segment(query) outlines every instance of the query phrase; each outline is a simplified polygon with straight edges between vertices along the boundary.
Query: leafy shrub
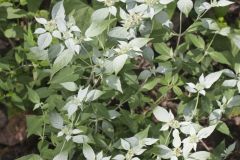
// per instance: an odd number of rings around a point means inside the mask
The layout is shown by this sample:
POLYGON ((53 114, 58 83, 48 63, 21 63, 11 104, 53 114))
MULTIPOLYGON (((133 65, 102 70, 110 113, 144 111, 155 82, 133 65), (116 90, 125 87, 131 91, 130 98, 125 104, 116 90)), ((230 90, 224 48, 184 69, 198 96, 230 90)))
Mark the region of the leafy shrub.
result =
POLYGON ((92 2, 92 7, 79 0, 64 0, 56 3, 53 7, 50 16, 43 17, 37 14, 34 34, 30 27, 24 35, 24 46, 15 49, 15 58, 18 63, 12 66, 6 56, 0 64, 2 74, 15 77, 15 81, 7 78, 0 81, 1 93, 9 93, 1 99, 11 98, 11 103, 23 109, 28 105, 35 104, 30 110, 35 110, 36 114, 27 117, 28 136, 35 134, 41 138, 38 145, 39 155, 31 155, 20 158, 19 160, 30 159, 44 159, 65 160, 70 159, 111 160, 168 159, 175 160, 180 159, 193 160, 216 159, 227 158, 235 148, 235 142, 226 149, 223 141, 216 149, 210 149, 204 140, 217 131, 231 137, 231 133, 222 118, 232 116, 233 110, 240 106, 240 83, 239 79, 240 67, 240 35, 238 30, 205 15, 212 9, 225 8, 234 2, 226 0, 197 1, 187 0, 98 0, 92 2), (179 15, 179 27, 171 21, 174 14, 179 15), (171 101, 176 107, 163 105, 171 101), (185 24, 186 18, 190 20, 192 24, 185 24), (22 73, 16 71, 23 68, 27 70, 22 73), (20 83, 20 87, 14 86, 15 82, 20 83), (201 144, 206 149, 200 149, 201 144), (207 123, 202 123, 204 118, 207 123))

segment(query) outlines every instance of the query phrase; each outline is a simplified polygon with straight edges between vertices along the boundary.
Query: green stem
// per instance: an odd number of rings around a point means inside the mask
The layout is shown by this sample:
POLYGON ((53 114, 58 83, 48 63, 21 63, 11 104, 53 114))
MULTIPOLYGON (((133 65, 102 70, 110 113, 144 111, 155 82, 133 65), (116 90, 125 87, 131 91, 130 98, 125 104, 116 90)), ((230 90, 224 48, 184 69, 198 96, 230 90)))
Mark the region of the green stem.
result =
POLYGON ((166 139, 165 144, 166 146, 168 142, 173 129, 171 127, 171 129, 166 139))
POLYGON ((198 91, 197 95, 197 99, 196 102, 193 113, 192 118, 198 114, 196 114, 197 112, 197 108, 199 101, 199 96, 200 98, 199 93, 198 91))

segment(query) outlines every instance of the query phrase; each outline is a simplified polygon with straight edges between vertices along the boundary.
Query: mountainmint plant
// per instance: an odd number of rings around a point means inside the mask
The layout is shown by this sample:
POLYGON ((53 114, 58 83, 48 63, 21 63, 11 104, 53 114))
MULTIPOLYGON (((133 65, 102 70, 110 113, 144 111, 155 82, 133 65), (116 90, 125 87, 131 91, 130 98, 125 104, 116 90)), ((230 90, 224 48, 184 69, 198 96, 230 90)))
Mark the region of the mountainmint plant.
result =
POLYGON ((226 158, 235 150, 235 143, 226 148, 224 141, 212 147, 207 141, 213 133, 221 132, 227 136, 232 137, 231 133, 225 121, 240 105, 240 81, 239 77, 240 69, 240 30, 221 25, 211 14, 212 9, 226 8, 235 2, 227 0, 127 0, 92 0, 90 5, 78 0, 66 0, 57 2, 53 7, 49 18, 39 16, 35 16, 35 28, 34 34, 29 30, 25 36, 31 44, 26 45, 31 49, 25 48, 27 61, 32 65, 32 79, 26 87, 27 94, 22 96, 23 100, 33 105, 32 109, 37 115, 29 115, 27 119, 28 131, 28 136, 33 134, 40 137, 38 145, 39 154, 29 155, 18 159, 59 160, 81 159, 92 160, 160 160, 164 159, 177 160, 202 160, 226 158), (173 19, 177 17, 179 25, 173 19), (218 43, 223 39, 223 45, 218 43), (190 23, 185 23, 187 19, 190 23))

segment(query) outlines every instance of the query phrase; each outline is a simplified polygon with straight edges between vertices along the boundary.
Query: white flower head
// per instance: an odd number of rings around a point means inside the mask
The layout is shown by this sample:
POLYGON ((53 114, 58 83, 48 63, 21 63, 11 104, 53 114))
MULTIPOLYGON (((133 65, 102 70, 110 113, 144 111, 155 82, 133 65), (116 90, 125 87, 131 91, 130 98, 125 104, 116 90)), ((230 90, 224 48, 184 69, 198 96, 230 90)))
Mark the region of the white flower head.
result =
POLYGON ((196 131, 197 130, 193 127, 191 127, 190 130, 189 136, 182 141, 183 143, 183 156, 186 157, 188 156, 192 149, 195 151, 196 151, 198 142, 202 141, 201 140, 206 138, 209 137, 216 127, 216 125, 212 125, 212 126, 207 127, 200 129, 202 130, 196 131))

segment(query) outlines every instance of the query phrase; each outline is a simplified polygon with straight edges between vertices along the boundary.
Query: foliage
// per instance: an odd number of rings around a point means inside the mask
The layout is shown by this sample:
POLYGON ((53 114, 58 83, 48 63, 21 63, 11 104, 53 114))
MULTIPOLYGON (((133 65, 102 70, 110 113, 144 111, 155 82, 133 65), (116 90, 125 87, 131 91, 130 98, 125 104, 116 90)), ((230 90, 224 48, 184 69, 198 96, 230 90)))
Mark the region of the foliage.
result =
POLYGON ((76 0, 68 0, 55 2, 49 14, 47 10, 38 10, 42 1, 37 2, 21 0, 19 4, 28 10, 20 9, 12 2, 0 2, 0 17, 2 34, 8 39, 13 48, 0 58, 0 101, 11 107, 16 106, 22 110, 32 111, 37 115, 31 115, 27 117, 28 135, 38 135, 40 139, 38 145, 39 153, 26 156, 19 159, 56 160, 78 159, 97 160, 138 160, 142 159, 201 160, 226 158, 234 151, 235 143, 221 150, 199 150, 199 146, 214 132, 221 132, 231 137, 231 133, 222 118, 231 117, 231 111, 240 106, 240 45, 240 32, 239 28, 221 24, 215 17, 209 17, 208 13, 214 9, 225 8, 234 3, 228 0, 213 0, 209 2, 202 0, 142 0, 94 0, 89 6, 86 1, 76 0), (165 101, 176 101, 178 106, 173 110, 161 105, 165 101), (174 13, 179 17, 179 27, 171 20, 174 13), (143 59, 148 67, 139 67, 139 59, 143 59), (187 17, 192 23, 186 27, 184 21, 187 17), (20 23, 25 20, 27 24, 21 27, 20 23), (207 117, 207 123, 203 124, 200 122, 207 117))

